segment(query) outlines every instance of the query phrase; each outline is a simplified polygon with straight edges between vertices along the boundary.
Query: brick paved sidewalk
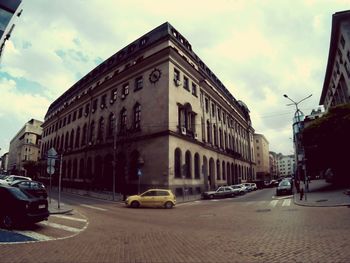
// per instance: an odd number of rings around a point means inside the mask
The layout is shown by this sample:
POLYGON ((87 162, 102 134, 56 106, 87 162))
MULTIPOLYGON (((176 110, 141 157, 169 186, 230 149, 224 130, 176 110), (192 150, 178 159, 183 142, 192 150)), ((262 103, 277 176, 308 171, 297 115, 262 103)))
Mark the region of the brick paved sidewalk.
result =
MULTIPOLYGON (((305 206, 323 207, 346 206, 350 206, 350 196, 345 194, 344 193, 347 188, 336 187, 330 183, 326 183, 324 179, 319 180, 314 180, 309 183, 309 191, 305 193, 303 198, 304 199, 300 200, 300 194, 295 192, 294 195, 294 203, 298 205, 305 206)), ((301 182, 301 187, 305 189, 305 185, 301 182)))

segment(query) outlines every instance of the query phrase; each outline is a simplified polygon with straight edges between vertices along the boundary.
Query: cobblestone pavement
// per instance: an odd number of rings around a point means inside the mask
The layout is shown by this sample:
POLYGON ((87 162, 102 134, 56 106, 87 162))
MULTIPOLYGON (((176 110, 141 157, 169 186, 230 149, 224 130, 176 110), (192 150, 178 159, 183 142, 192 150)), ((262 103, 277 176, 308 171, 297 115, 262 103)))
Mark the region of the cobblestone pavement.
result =
POLYGON ((290 199, 255 201, 244 202, 244 198, 238 202, 234 202, 232 198, 216 201, 201 201, 182 204, 170 210, 162 209, 132 209, 124 208, 121 204, 92 202, 86 205, 75 206, 74 209, 86 215, 89 220, 89 227, 83 232, 76 236, 69 239, 37 243, 10 245, 0 245, 1 253, 1 262, 350 262, 350 243, 350 209, 346 207, 325 208, 296 206, 293 202, 284 201, 290 199))

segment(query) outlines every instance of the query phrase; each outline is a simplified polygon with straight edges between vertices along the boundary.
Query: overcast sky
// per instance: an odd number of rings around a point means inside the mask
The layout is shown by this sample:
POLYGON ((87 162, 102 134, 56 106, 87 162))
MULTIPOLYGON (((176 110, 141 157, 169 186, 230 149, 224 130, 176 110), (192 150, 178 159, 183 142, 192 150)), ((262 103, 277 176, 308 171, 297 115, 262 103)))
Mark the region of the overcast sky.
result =
POLYGON ((263 133, 268 140, 270 150, 287 154, 293 153, 292 134, 292 118, 295 110, 294 106, 286 106, 290 101, 283 97, 284 93, 296 101, 313 94, 311 98, 304 101, 299 107, 305 114, 309 114, 313 108, 317 108, 322 89, 328 55, 332 14, 339 11, 350 9, 350 0, 255 0, 175 1, 153 0, 146 1, 97 0, 23 0, 22 4, 23 12, 20 18, 15 19, 16 27, 5 48, 0 67, 0 155, 8 151, 10 141, 31 117, 42 121, 49 105, 66 90, 97 65, 137 38, 168 20, 191 43, 194 51, 211 69, 237 99, 245 102, 250 110, 253 127, 257 133, 263 133))

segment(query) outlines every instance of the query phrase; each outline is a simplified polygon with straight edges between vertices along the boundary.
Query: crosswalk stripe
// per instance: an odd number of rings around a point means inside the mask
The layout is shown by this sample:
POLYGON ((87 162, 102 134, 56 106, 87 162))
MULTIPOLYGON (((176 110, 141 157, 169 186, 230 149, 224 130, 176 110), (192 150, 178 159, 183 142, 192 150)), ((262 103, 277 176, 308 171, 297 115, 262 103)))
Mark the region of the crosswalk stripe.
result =
POLYGON ((272 200, 269 205, 273 207, 275 207, 277 205, 278 201, 279 200, 272 200))
POLYGON ((55 228, 60 229, 71 232, 77 233, 81 231, 83 229, 80 229, 76 228, 63 225, 50 222, 44 221, 37 223, 39 224, 55 228))
POLYGON ((283 202, 282 206, 290 206, 291 200, 292 199, 285 199, 283 202))
POLYGON ((43 241, 55 239, 52 237, 48 236, 31 231, 19 230, 17 231, 13 231, 15 232, 22 235, 33 238, 34 239, 39 241, 43 241))
POLYGON ((56 214, 52 214, 54 215, 50 215, 50 217, 53 217, 65 219, 74 221, 83 222, 87 222, 87 220, 85 219, 76 218, 62 215, 56 214))
POLYGON ((93 206, 82 204, 81 206, 93 209, 103 211, 107 211, 107 209, 105 209, 93 206))

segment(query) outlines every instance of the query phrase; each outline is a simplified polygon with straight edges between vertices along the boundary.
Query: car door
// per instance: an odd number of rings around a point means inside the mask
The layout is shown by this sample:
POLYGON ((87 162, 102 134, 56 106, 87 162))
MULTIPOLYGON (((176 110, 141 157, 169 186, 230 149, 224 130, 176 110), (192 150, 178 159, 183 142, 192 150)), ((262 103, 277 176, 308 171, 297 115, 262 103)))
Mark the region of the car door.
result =
POLYGON ((224 187, 219 187, 221 188, 218 188, 216 195, 218 197, 224 197, 225 195, 225 191, 224 187))
POLYGON ((141 195, 140 201, 142 206, 150 207, 151 206, 155 206, 156 204, 156 200, 157 192, 154 190, 150 190, 141 195))

